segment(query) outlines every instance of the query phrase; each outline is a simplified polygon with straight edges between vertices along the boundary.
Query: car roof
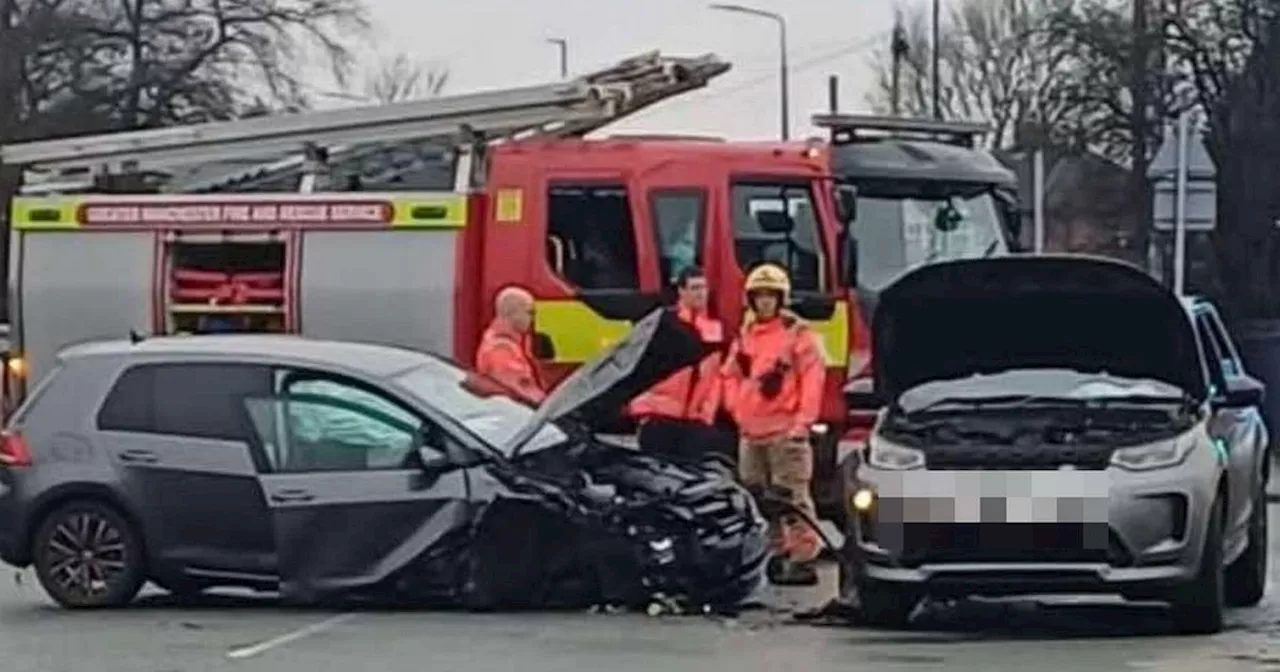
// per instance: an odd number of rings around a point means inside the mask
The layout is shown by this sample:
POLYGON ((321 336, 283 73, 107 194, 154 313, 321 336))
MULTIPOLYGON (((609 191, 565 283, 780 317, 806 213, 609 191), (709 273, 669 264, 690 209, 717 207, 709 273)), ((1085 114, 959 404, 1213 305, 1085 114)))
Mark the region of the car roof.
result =
POLYGON ((131 358, 139 356, 216 358, 225 357, 229 359, 243 358, 277 360, 295 365, 340 366, 359 370, 379 377, 390 376, 438 359, 429 355, 403 348, 360 342, 323 340, 293 335, 234 334, 148 337, 136 342, 130 339, 89 342, 65 348, 59 355, 64 360, 98 356, 131 358))

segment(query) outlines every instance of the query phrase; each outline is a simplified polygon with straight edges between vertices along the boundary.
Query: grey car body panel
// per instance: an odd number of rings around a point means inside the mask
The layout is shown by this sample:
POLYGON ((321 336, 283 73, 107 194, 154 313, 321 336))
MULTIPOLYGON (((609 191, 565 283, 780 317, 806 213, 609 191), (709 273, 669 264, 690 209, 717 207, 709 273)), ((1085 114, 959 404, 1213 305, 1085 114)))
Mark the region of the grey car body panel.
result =
POLYGON ((701 355, 695 347, 681 360, 655 352, 654 344, 698 339, 667 313, 657 312, 598 361, 584 366, 587 380, 575 388, 587 397, 561 396, 554 413, 537 415, 539 422, 559 417, 570 440, 511 459, 394 379, 407 370, 442 361, 428 355, 395 348, 294 337, 249 335, 167 338, 79 345, 63 351, 64 368, 29 414, 17 424, 35 455, 34 467, 0 470, 0 552, 8 563, 29 562, 32 514, 57 485, 73 487, 72 495, 101 494, 138 522, 147 540, 152 578, 183 576, 204 585, 279 586, 283 598, 300 603, 352 598, 489 608, 618 604, 642 606, 658 592, 700 605, 732 607, 757 592, 768 556, 766 526, 749 494, 735 482, 732 472, 715 460, 677 463, 598 440, 571 416, 576 410, 627 401, 648 377, 664 375, 701 355), (253 365, 301 369, 353 379, 408 407, 441 432, 424 434, 427 460, 419 468, 281 473, 255 466, 252 444, 97 430, 96 418, 108 390, 128 367, 155 363, 253 365), (67 466, 49 456, 69 417, 90 457, 88 467, 67 466), (235 537, 233 526, 250 532, 235 537))
POLYGON ((34 382, 50 371, 57 353, 65 346, 91 340, 123 337, 131 330, 146 331, 151 322, 153 256, 155 252, 155 234, 151 232, 119 232, 103 233, 71 231, 20 235, 15 238, 21 247, 20 264, 13 272, 16 280, 13 291, 18 292, 15 339, 29 363, 29 379, 34 382))
POLYGON ((300 308, 302 334, 318 338, 377 342, 430 352, 452 352, 457 233, 450 231, 311 231, 304 232, 301 245, 300 308), (369 260, 378 260, 372 269, 369 260))
MULTIPOLYGON (((1106 561, 1016 561, 987 552, 981 561, 950 560, 905 564, 865 536, 860 516, 852 516, 848 553, 862 577, 930 593, 1003 595, 1052 592, 1113 593, 1156 600, 1197 577, 1210 513, 1217 501, 1225 506, 1224 561, 1231 564, 1248 548, 1248 526, 1256 496, 1264 486, 1267 436, 1257 408, 1231 406, 1215 383, 1195 323, 1208 304, 1185 304, 1157 284, 1133 276, 1126 270, 1098 260, 1052 257, 955 262, 932 277, 899 280, 932 287, 927 292, 910 286, 894 298, 891 285, 879 310, 894 309, 891 299, 903 307, 920 298, 926 306, 942 294, 942 279, 971 281, 955 290, 959 297, 984 295, 998 301, 1002 281, 1007 295, 1033 297, 1037 287, 1047 288, 1049 300, 1069 298, 1072 283, 1080 288, 1079 298, 1097 296, 1098 289, 1131 287, 1130 297, 1166 307, 1149 311, 1151 315, 1165 315, 1147 342, 1161 357, 1136 358, 1143 365, 1128 372, 1178 385, 1199 418, 1195 426, 1171 439, 1196 442, 1182 463, 1149 471, 1129 471, 1115 465, 1088 473, 1103 474, 1109 479, 1106 524, 1113 541, 1106 561), (1178 517, 1174 496, 1187 498, 1185 536, 1172 535, 1178 517), (1092 274, 1093 282, 1080 282, 1092 274)), ((861 460, 853 478, 857 485, 878 489, 909 472, 879 468, 861 460)), ((888 373, 889 384, 876 386, 892 402, 910 388, 906 382, 926 382, 920 369, 907 373, 880 368, 876 374, 888 373)), ((1000 329, 1028 316, 1014 312, 984 328, 997 345, 1019 329, 1000 329)), ((1071 368, 1072 354, 1060 348, 1042 348, 1044 368, 1071 368)), ((891 321, 876 315, 875 347, 894 347, 891 321)), ((988 370, 940 370, 940 378, 953 386, 964 386, 964 374, 995 372, 988 370)), ((1126 327, 1128 317, 1100 309, 1095 318, 1114 330, 1126 327)), ((894 409, 892 405, 878 416, 872 440, 882 440, 881 429, 894 409)), ((904 353, 887 353, 888 363, 876 351, 877 364, 886 368, 904 360, 904 353)), ((931 337, 945 341, 951 333, 940 325, 931 337)), ((1103 353, 1110 361, 1120 362, 1124 352, 1103 353)), ((992 462, 999 462, 1000 444, 992 444, 992 462)), ((1011 455, 1036 446, 1010 446, 1011 455)), ((1029 473, 1021 470, 1006 472, 1011 479, 1029 473)), ((1077 311, 1081 319, 1089 318, 1087 308, 1077 311)), ((1060 473, 1049 466, 1045 479, 1060 473)), ((1098 367, 1086 365, 1083 372, 1094 373, 1098 367)), ((999 477, 998 466, 984 472, 999 477)), ((1056 496, 1070 498, 1073 493, 1057 491, 1056 496)), ((1234 367, 1245 375, 1237 356, 1234 367)))

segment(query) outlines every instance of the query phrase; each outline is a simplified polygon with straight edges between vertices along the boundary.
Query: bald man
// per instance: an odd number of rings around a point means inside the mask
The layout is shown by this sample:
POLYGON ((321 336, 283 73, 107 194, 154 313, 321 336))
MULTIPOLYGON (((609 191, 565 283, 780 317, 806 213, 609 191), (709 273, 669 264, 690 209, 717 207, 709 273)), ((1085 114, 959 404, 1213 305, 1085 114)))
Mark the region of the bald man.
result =
POLYGON ((534 316, 534 298, 526 289, 512 286, 501 290, 495 300, 495 319, 484 333, 476 355, 476 370, 504 384, 534 404, 539 403, 546 397, 546 390, 537 361, 533 355, 530 334, 534 316))

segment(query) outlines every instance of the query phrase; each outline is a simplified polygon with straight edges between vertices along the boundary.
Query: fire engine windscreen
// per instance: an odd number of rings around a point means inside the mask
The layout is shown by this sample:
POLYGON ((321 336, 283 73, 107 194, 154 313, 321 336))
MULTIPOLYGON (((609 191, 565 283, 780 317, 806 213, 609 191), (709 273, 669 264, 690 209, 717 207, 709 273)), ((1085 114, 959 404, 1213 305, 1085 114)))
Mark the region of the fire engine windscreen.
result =
POLYGON ((860 186, 858 201, 858 215, 852 226, 852 233, 858 242, 859 287, 878 292, 907 270, 932 262, 995 256, 1007 251, 1000 214, 994 194, 986 185, 942 189, 929 183, 913 187, 899 184, 891 190, 860 186), (939 226, 941 214, 957 215, 949 226, 939 226), (952 213, 943 212, 951 207, 952 213))

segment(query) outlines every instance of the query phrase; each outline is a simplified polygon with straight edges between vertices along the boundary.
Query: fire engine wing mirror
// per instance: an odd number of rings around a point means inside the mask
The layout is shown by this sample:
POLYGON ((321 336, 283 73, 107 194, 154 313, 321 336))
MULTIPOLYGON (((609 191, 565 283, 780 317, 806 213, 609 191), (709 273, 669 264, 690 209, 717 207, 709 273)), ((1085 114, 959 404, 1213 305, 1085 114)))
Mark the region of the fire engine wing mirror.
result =
POLYGON ((843 391, 847 406, 852 410, 876 410, 882 407, 885 402, 875 389, 873 379, 869 377, 860 377, 848 382, 843 391))
POLYGON ((554 360, 556 354, 554 343, 549 335, 543 332, 535 331, 532 338, 533 355, 539 360, 544 361, 549 361, 554 360))
POLYGON ((852 289, 858 287, 859 247, 857 238, 852 233, 852 231, 847 231, 843 237, 844 243, 842 265, 845 287, 852 289))
POLYGON ((769 234, 777 234, 786 235, 792 233, 795 227, 795 223, 792 217, 788 213, 781 211, 766 210, 757 212, 755 217, 760 227, 762 232, 769 234))
POLYGON ((841 223, 847 226, 856 220, 857 208, 857 188, 851 184, 837 184, 834 189, 835 193, 835 203, 837 211, 837 215, 841 223))

